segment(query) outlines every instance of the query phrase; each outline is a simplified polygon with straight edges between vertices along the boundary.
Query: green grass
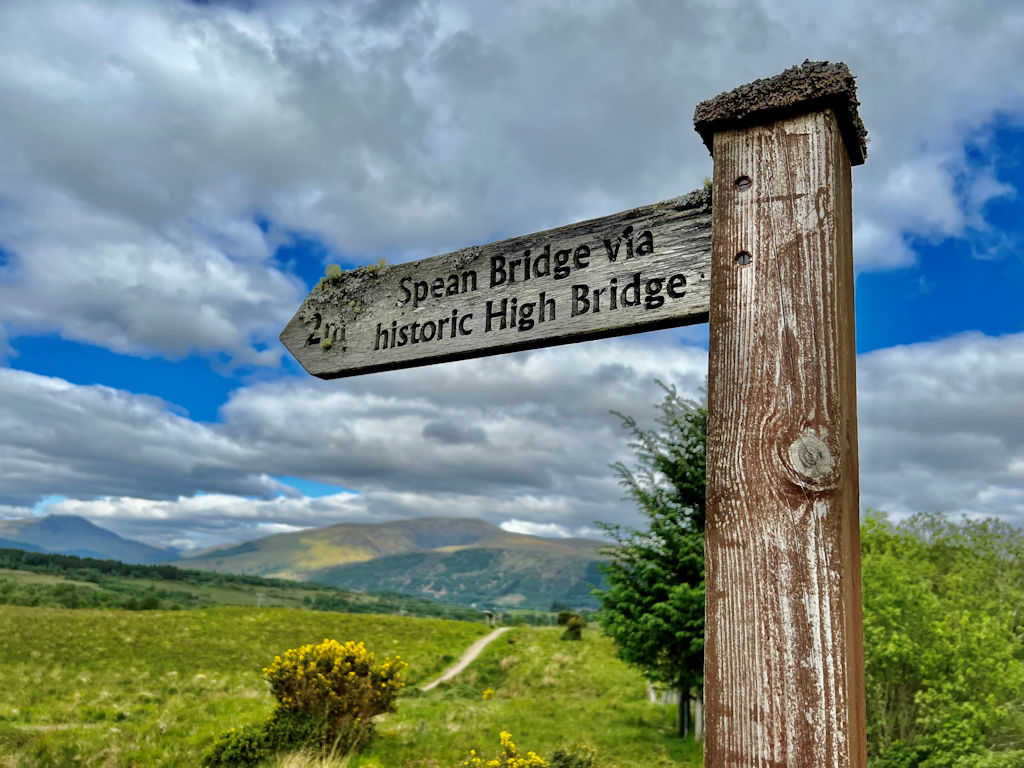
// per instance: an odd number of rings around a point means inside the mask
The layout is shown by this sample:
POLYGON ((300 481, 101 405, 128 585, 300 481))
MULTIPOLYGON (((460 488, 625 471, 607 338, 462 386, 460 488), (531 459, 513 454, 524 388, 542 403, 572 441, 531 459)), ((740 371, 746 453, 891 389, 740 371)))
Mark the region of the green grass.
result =
POLYGON ((382 719, 375 741, 351 766, 390 768, 400 766, 456 766, 474 749, 485 757, 497 754, 499 731, 508 729, 524 754, 528 749, 549 757, 554 750, 585 743, 597 748, 601 768, 654 768, 662 766, 700 766, 700 747, 691 741, 673 737, 675 708, 650 704, 645 697, 645 684, 639 674, 614 658, 611 642, 594 629, 585 630, 583 642, 561 641, 562 628, 518 627, 495 640, 460 677, 428 694, 404 696, 396 713, 382 719), (484 701, 483 692, 493 688, 493 696, 484 701))
POLYGON ((0 691, 0 765, 9 768, 84 766, 192 766, 222 730, 264 719, 273 705, 262 679, 261 668, 286 649, 325 638, 362 640, 380 657, 399 654, 410 663, 409 678, 414 685, 440 673, 450 660, 449 648, 458 652, 488 630, 483 626, 461 622, 368 615, 337 614, 286 609, 222 608, 167 612, 95 611, 0 606, 0 691))
POLYGON ((409 686, 400 698, 397 713, 379 718, 377 737, 366 751, 349 762, 349 768, 455 768, 473 748, 485 755, 496 754, 499 730, 510 730, 519 747, 549 756, 554 749, 585 742, 597 748, 601 767, 700 766, 699 746, 672 737, 674 710, 646 702, 641 676, 613 658, 610 641, 588 628, 582 642, 562 642, 560 628, 517 627, 498 639, 457 680, 424 694, 415 687, 437 676, 488 629, 481 624, 390 616, 337 614, 296 610, 223 607, 185 611, 68 610, 0 605, 0 768, 194 766, 218 734, 231 727, 259 722, 271 712, 273 702, 262 679, 261 668, 283 650, 326 638, 363 640, 379 657, 398 654, 409 663, 409 686), (494 689, 493 697, 483 700, 486 688, 494 689))
POLYGON ((70 584, 81 590, 105 590, 123 594, 138 595, 153 592, 159 593, 165 603, 177 603, 182 607, 192 607, 198 605, 226 605, 255 606, 259 600, 258 595, 263 594, 263 605, 267 607, 303 607, 303 598, 313 599, 327 591, 316 585, 304 588, 300 583, 293 587, 252 585, 248 584, 191 584, 164 579, 133 577, 105 576, 102 584, 68 578, 61 575, 0 568, 0 581, 9 580, 18 586, 70 584))

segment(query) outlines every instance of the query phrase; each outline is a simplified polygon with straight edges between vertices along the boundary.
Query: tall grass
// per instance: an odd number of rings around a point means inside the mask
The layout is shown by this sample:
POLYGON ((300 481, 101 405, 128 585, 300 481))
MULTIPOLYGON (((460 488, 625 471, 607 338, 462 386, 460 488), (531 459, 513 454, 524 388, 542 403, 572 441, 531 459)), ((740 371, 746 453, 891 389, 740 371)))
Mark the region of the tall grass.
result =
POLYGON ((320 613, 288 609, 218 608, 183 612, 74 611, 0 605, 0 755, 7 756, 1 765, 22 768, 49 766, 192 766, 223 729, 261 720, 271 712, 272 704, 260 671, 276 655, 287 649, 326 638, 363 640, 380 656, 399 654, 410 663, 409 679, 413 685, 441 672, 450 657, 487 631, 486 627, 461 622, 381 616, 320 613))
POLYGON ((700 765, 700 747, 673 737, 673 708, 647 703, 642 677, 615 659, 610 641, 589 628, 580 642, 561 642, 561 628, 518 627, 497 639, 456 679, 424 694, 417 687, 437 676, 489 628, 461 622, 386 616, 316 613, 298 610, 225 607, 187 611, 149 612, 70 610, 0 606, 0 768, 195 766, 217 736, 230 727, 259 722, 270 713, 273 701, 262 678, 261 669, 281 651, 326 638, 362 640, 380 657, 399 654, 409 663, 409 687, 401 694, 397 713, 379 717, 376 737, 363 754, 322 759, 308 755, 281 756, 276 768, 454 768, 475 748, 479 754, 494 754, 500 730, 510 730, 519 747, 549 756, 554 750, 585 742, 597 748, 600 766, 626 768, 700 765))
POLYGON ((491 755, 497 751, 499 730, 509 730, 519 747, 549 757, 555 750, 585 743, 597 748, 599 765, 611 768, 649 768, 701 765, 700 746, 674 737, 674 708, 649 704, 642 676, 614 658, 611 641, 592 629, 583 631, 583 642, 562 642, 562 628, 518 627, 489 645, 477 661, 458 677, 427 694, 410 694, 401 699, 397 713, 382 719, 372 745, 352 762, 353 768, 389 768, 401 766, 457 766, 474 748, 478 754, 491 755), (484 690, 495 691, 485 699, 484 690))

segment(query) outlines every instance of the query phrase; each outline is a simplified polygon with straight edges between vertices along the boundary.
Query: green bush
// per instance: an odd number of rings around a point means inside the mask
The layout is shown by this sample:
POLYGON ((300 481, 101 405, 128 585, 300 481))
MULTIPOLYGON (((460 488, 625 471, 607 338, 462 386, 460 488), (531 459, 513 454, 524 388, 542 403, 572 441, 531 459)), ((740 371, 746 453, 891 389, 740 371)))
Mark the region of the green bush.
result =
POLYGON ((587 623, 585 619, 578 615, 572 615, 566 624, 566 629, 562 637, 563 640, 571 640, 578 641, 582 639, 582 630, 586 627, 587 623))
POLYGON ((982 755, 977 755, 963 758, 955 764, 955 768, 1024 768, 1024 750, 1015 750, 1010 752, 988 752, 982 755))
POLYGON ((373 733, 372 718, 381 713, 394 711, 397 693, 405 685, 400 676, 407 665, 399 659, 386 659, 378 665, 373 654, 360 642, 341 643, 326 639, 321 643, 289 650, 282 656, 277 656, 263 672, 278 703, 270 717, 261 725, 232 730, 221 736, 203 759, 206 766, 252 766, 272 752, 290 749, 313 748, 324 756, 353 754, 366 745, 373 733))
POLYGON ((257 765, 264 757, 266 742, 266 735, 263 727, 250 725, 239 729, 233 728, 220 736, 204 757, 203 765, 211 768, 245 766, 257 765))
POLYGON ((582 745, 570 750, 558 749, 552 755, 550 762, 550 768, 597 768, 596 755, 596 751, 591 747, 587 745, 582 745))

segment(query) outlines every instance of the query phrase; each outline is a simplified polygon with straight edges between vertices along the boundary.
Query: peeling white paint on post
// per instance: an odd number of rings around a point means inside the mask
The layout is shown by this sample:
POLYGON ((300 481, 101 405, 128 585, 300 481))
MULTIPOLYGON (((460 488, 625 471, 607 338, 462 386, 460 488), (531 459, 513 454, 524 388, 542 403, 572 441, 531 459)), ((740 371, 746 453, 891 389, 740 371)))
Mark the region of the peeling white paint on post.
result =
POLYGON ((706 321, 710 294, 710 195, 703 189, 680 198, 542 232, 395 266, 365 267, 325 279, 315 287, 281 334, 281 340, 308 372, 325 379, 574 342, 706 321))
POLYGON ((758 81, 698 106, 695 123, 715 156, 714 184, 707 480, 705 702, 706 730, 705 765, 709 768, 781 767, 792 768, 862 768, 866 763, 859 549, 850 165, 864 161, 864 132, 856 113, 853 80, 845 66, 807 63, 768 80, 758 81))

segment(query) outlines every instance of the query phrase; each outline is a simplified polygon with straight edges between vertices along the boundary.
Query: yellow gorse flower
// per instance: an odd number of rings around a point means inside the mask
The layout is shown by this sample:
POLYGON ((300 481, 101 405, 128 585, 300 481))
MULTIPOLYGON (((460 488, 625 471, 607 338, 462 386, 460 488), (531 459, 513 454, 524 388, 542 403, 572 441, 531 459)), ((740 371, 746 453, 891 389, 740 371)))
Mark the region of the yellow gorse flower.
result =
POLYGON ((369 716, 393 710, 395 696, 404 686, 401 675, 408 665, 398 658, 388 658, 378 665, 374 654, 361 642, 350 641, 344 643, 325 638, 321 643, 304 645, 276 656, 263 672, 280 707, 294 711, 327 712, 330 717, 345 720, 359 712, 369 716))
POLYGON ((502 752, 498 757, 486 760, 476 755, 476 750, 471 750, 470 757, 461 764, 462 768, 550 768, 548 762, 538 754, 529 750, 524 758, 519 751, 508 731, 500 731, 499 736, 502 752))

